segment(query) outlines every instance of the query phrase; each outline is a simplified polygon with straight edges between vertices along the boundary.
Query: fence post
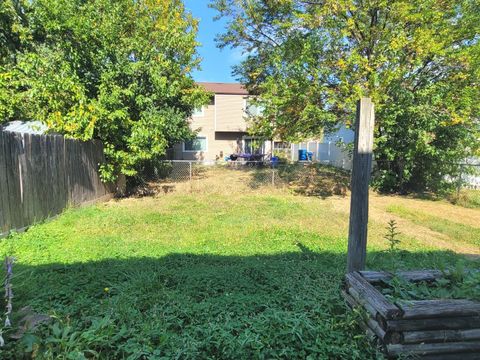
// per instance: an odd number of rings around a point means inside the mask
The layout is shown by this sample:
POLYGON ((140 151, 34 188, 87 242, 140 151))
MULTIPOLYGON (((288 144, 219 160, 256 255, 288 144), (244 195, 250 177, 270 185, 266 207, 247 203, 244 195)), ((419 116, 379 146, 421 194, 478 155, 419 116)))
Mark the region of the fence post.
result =
POLYGON ((460 194, 462 187, 463 183, 462 185, 463 180, 462 177, 464 170, 464 166, 462 163, 460 166, 460 170, 457 182, 457 199, 460 195, 460 194))
POLYGON ((272 185, 274 188, 275 184, 275 169, 272 165, 272 180, 271 178, 272 182, 272 185))
POLYGON ((192 173, 192 161, 187 162, 189 163, 189 178, 190 192, 193 192, 193 188, 192 173))
POLYGON ((373 140, 374 126, 374 106, 370 98, 362 98, 357 104, 357 108, 355 130, 355 144, 353 156, 352 174, 351 181, 351 196, 350 217, 347 260, 347 271, 349 272, 361 270, 365 269, 367 236, 369 198, 369 185, 372 163, 373 140))

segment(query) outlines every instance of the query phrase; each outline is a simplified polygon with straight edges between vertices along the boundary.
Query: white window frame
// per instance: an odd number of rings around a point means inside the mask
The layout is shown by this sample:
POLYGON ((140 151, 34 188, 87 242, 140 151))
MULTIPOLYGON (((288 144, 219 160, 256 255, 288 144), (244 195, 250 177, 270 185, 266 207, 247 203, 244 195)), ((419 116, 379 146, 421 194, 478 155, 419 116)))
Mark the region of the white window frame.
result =
MULTIPOLYGON (((245 98, 244 99, 244 108, 243 110, 244 116, 250 116, 250 114, 248 114, 248 101, 252 99, 254 99, 254 97, 250 96, 245 98)), ((259 116, 258 112, 259 108, 259 106, 257 105, 254 106, 257 108, 257 114, 253 115, 254 116, 259 116)), ((263 110, 260 112, 263 113, 263 110)))
POLYGON ((289 149, 290 148, 291 148, 292 143, 286 141, 278 140, 273 140, 274 146, 273 144, 273 148, 276 150, 279 150, 284 151, 289 149), (277 149, 275 146, 276 143, 279 143, 286 144, 286 146, 277 149))
POLYGON ((200 138, 204 138, 206 146, 205 145, 205 150, 186 150, 185 147, 185 142, 186 141, 182 142, 182 152, 187 153, 195 153, 204 152, 208 152, 208 137, 205 135, 197 135, 195 138, 195 139, 200 138))
POLYGON ((201 108, 200 114, 195 114, 195 110, 197 109, 194 109, 194 113, 192 113, 192 117, 204 117, 205 112, 205 108, 203 105, 201 108))

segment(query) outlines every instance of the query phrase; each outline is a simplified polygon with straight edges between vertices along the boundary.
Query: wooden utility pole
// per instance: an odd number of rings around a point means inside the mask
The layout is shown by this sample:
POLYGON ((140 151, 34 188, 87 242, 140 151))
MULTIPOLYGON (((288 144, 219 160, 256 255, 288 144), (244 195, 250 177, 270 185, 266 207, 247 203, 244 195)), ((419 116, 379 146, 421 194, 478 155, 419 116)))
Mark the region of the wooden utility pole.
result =
POLYGON ((369 183, 372 166, 374 127, 374 106, 370 98, 362 98, 357 104, 357 108, 355 128, 355 136, 351 184, 351 200, 347 263, 347 271, 349 272, 361 270, 365 269, 368 218, 369 198, 369 183))

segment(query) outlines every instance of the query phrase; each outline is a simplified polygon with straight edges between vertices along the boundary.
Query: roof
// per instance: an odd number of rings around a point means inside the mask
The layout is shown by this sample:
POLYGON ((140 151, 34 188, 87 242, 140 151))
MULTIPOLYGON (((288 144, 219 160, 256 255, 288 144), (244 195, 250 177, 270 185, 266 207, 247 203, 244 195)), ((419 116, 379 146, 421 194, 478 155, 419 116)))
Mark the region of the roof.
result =
POLYGON ((197 84, 202 86, 208 91, 212 92, 216 94, 222 94, 243 95, 247 95, 249 94, 246 88, 242 84, 238 83, 224 83, 204 82, 198 82, 197 84))
POLYGON ((21 133, 36 134, 44 134, 49 129, 46 125, 39 121, 21 121, 17 120, 15 121, 11 121, 0 127, 2 131, 11 132, 21 133))

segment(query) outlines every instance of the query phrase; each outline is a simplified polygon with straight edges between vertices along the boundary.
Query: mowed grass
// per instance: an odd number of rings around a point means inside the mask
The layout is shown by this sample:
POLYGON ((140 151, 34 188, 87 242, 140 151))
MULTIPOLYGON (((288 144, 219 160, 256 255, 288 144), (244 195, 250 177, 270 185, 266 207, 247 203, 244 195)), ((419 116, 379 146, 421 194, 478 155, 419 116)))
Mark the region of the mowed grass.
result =
MULTIPOLYGON (((380 359, 381 353, 367 339, 357 325, 356 316, 347 309, 340 294, 346 261, 349 198, 335 197, 322 198, 294 196, 287 191, 268 190, 226 193, 206 192, 199 193, 177 192, 156 197, 120 200, 81 209, 71 209, 56 219, 0 242, 0 255, 14 255, 17 260, 14 270, 14 309, 29 306, 37 312, 52 315, 52 322, 17 341, 7 339, 7 347, 1 350, 4 358, 71 359, 93 358, 100 359, 380 359)), ((401 263, 404 268, 428 268, 449 266, 465 258, 444 247, 438 247, 407 231, 407 223, 400 224, 402 250, 395 259, 385 252, 387 245, 383 239, 390 204, 395 198, 374 198, 369 230, 368 267, 374 269, 393 269, 401 263)), ((432 220, 426 218, 417 221, 416 216, 401 208, 390 208, 412 226, 420 227, 432 220)), ((453 236, 465 237, 465 232, 448 231, 434 227, 453 236)), ((406 207, 416 205, 418 201, 402 199, 406 207)), ((423 201, 422 205, 436 207, 434 203, 423 201)), ((466 260, 470 266, 478 266, 477 262, 466 260)), ((474 239, 466 245, 479 245, 474 239)), ((452 212, 458 208, 448 204, 452 212)))
POLYGON ((480 227, 476 227, 465 224, 458 221, 450 220, 441 217, 435 216, 425 212, 407 208, 401 205, 392 205, 387 208, 388 212, 395 214, 412 222, 415 224, 423 226, 439 233, 444 234, 454 241, 457 239, 480 247, 480 227))

